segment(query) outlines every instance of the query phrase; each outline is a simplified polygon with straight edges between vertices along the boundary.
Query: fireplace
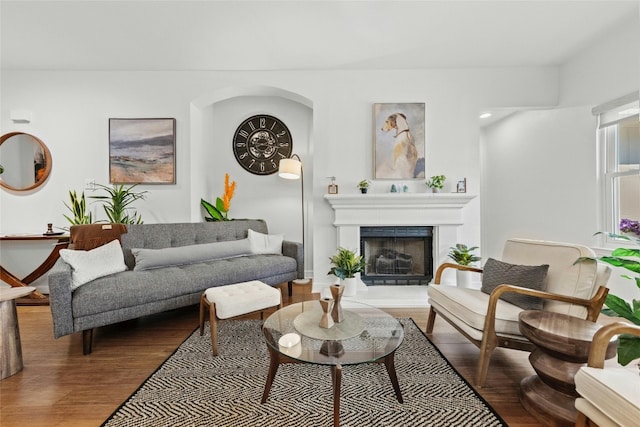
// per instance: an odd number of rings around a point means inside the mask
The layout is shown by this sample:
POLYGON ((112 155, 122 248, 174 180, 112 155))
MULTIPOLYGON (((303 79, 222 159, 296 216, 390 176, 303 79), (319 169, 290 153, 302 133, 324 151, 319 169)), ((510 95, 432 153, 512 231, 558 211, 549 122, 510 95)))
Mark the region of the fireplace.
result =
POLYGON ((433 276, 433 226, 370 226, 360 228, 360 252, 365 260, 365 270, 360 279, 368 285, 427 285, 433 276))

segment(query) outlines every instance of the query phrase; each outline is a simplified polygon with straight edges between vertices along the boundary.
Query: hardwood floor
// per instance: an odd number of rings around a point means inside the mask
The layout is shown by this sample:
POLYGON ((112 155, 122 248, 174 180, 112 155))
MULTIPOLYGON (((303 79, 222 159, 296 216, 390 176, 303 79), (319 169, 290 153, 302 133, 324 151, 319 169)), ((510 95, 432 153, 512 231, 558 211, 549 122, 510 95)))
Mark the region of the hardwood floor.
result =
MULTIPOLYGON (((24 363, 24 370, 0 382, 0 423, 1 427, 26 426, 48 427, 57 426, 98 426, 137 389, 198 325, 198 308, 194 306, 98 329, 94 333, 93 353, 87 357, 82 355, 81 333, 54 340, 49 306, 19 306, 18 311, 24 363)), ((492 359, 487 385, 478 391, 510 426, 539 426, 538 422, 520 405, 518 398, 519 382, 523 377, 533 374, 526 353, 513 350, 497 349, 492 359)), ((431 339, 460 373, 471 383, 478 357, 478 349, 463 338, 443 320, 438 319, 431 339)), ((389 313, 398 317, 412 317, 422 330, 427 324, 427 308, 413 309, 387 309, 389 313)), ((284 297, 285 304, 315 298, 306 286, 295 286, 293 298, 284 297)))

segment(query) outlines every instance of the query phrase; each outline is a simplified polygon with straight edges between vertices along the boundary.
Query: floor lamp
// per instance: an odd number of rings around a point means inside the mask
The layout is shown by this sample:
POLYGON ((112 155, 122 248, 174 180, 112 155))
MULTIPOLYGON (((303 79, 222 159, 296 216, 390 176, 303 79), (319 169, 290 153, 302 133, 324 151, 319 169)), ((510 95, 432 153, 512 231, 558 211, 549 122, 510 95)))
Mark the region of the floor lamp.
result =
MULTIPOLYGON (((280 160, 278 174, 281 178, 288 179, 301 179, 301 191, 302 235, 303 257, 305 256, 305 229, 304 206, 304 177, 302 163, 300 157, 296 154, 292 154, 291 157, 280 160)), ((305 278, 303 279, 297 279, 292 282, 298 284, 307 284, 310 280, 305 278)), ((304 275, 304 268, 303 273, 304 275)))

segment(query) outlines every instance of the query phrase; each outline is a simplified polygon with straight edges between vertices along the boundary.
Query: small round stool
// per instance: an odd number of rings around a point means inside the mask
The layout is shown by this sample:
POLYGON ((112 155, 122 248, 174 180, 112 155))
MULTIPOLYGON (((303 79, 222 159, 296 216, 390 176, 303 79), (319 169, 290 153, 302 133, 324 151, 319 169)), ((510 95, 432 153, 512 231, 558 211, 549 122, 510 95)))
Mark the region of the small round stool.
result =
MULTIPOLYGON (((557 426, 575 426, 577 412, 574 405, 577 395, 574 377, 578 370, 586 365, 594 333, 603 326, 590 321, 567 315, 548 311, 526 310, 519 314, 519 325, 521 333, 537 347, 529 356, 530 362, 537 374, 523 379, 520 383, 521 387, 520 400, 525 409, 546 425, 557 426)), ((606 358, 609 359, 615 356, 617 348, 617 341, 614 337, 607 347, 606 358)))
POLYGON ((201 297, 200 304, 200 335, 202 336, 204 332, 205 311, 209 310, 210 329, 213 355, 217 356, 218 352, 217 345, 217 319, 225 319, 255 312, 260 312, 262 320, 264 310, 273 307, 281 308, 281 291, 260 281, 249 281, 240 283, 209 288, 205 290, 201 297))

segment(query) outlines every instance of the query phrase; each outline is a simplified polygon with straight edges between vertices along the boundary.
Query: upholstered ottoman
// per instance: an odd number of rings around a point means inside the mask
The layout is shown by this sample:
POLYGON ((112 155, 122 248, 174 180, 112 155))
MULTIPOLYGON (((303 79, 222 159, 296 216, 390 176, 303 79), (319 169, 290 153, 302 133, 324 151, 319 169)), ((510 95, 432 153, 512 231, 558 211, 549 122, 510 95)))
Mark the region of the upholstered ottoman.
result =
POLYGON ((263 310, 273 307, 281 308, 281 291, 260 281, 249 281, 240 283, 209 288, 202 294, 200 304, 200 335, 203 335, 204 330, 205 310, 209 310, 210 329, 213 355, 217 357, 217 319, 225 319, 260 311, 262 320, 263 310))

